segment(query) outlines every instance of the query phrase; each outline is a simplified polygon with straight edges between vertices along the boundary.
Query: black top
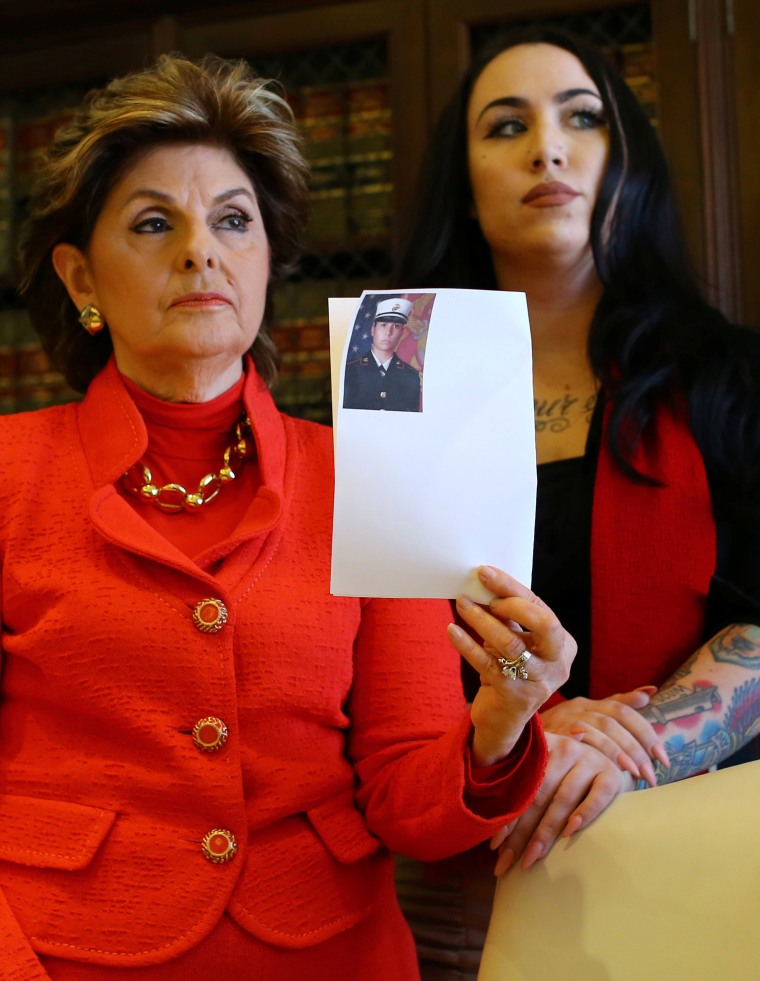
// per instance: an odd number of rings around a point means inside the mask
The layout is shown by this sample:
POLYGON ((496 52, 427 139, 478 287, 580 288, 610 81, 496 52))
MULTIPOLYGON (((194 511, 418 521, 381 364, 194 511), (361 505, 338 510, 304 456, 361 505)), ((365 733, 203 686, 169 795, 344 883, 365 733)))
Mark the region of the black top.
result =
MULTIPOLYGON (((579 645, 569 681, 560 691, 565 697, 588 696, 590 680, 590 575, 591 521, 594 481, 602 430, 603 402, 600 398, 593 415, 584 456, 538 465, 537 470, 537 499, 532 588, 552 609, 579 645)), ((730 623, 760 623, 760 502, 721 492, 708 473, 717 537, 717 563, 707 600, 705 641, 730 623)))
POLYGON ((560 691, 567 698, 588 694, 590 682, 590 603, 591 589, 590 572, 591 508, 596 456, 588 455, 539 465, 537 471, 536 525, 534 547, 532 590, 548 604, 578 645, 578 653, 572 666, 570 678, 560 691))
MULTIPOLYGON (((588 696, 590 681, 590 574, 591 522, 594 482, 602 429, 603 402, 600 398, 593 414, 584 456, 542 464, 537 467, 537 493, 532 590, 548 604, 579 645, 568 682, 560 691, 565 697, 588 696)), ((708 473, 717 537, 717 563, 707 600, 705 641, 730 623, 760 623, 760 501, 721 491, 708 473)), ((465 663, 465 686, 468 699, 472 699, 479 685, 478 677, 465 663)))

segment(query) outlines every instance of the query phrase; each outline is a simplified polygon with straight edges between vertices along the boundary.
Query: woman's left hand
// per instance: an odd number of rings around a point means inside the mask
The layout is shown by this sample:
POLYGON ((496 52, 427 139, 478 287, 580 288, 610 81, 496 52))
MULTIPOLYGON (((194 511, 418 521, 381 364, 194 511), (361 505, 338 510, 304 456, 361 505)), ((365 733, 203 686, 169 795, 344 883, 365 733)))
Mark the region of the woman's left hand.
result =
POLYGON ((526 587, 505 573, 486 565, 478 570, 479 579, 495 596, 486 609, 463 596, 457 600, 457 609, 461 616, 482 638, 480 645, 453 623, 449 628, 449 638, 458 651, 480 675, 481 686, 472 704, 471 715, 474 728, 472 755, 475 766, 491 765, 505 758, 514 746, 528 720, 567 679, 577 646, 548 606, 526 587), (510 678, 507 662, 516 663, 515 677, 510 678))
POLYGON ((549 747, 549 761, 541 787, 529 808, 515 821, 491 838, 491 848, 500 850, 494 873, 501 875, 519 860, 525 870, 538 860, 546 856, 559 837, 567 837, 585 827, 607 808, 620 793, 634 789, 634 778, 611 761, 601 752, 570 737, 547 732, 546 736, 549 747))
POLYGON ((541 718, 545 731, 573 737, 598 750, 637 779, 644 778, 652 787, 657 784, 651 760, 657 760, 668 769, 670 764, 666 751, 651 723, 640 713, 656 690, 655 686, 644 686, 629 692, 616 694, 603 699, 573 698, 542 711, 541 718))

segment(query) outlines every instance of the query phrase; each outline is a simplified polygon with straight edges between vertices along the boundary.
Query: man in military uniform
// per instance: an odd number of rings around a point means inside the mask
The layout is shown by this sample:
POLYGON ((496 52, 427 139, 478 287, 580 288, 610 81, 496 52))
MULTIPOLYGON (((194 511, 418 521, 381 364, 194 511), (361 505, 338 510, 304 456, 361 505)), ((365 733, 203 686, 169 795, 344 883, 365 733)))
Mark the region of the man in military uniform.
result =
POLYGON ((406 299, 392 298, 378 302, 371 332, 372 340, 372 349, 346 364, 343 408, 387 410, 419 412, 421 408, 420 375, 414 368, 400 358, 395 353, 412 308, 412 303, 406 299))

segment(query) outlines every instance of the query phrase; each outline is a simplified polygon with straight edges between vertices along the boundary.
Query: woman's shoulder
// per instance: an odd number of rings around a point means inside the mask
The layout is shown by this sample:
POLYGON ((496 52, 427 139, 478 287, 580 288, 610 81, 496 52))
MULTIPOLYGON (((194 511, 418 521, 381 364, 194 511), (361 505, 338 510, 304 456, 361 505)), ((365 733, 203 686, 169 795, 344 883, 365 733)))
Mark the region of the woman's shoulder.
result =
POLYGON ((760 358, 760 330, 752 327, 726 320, 712 325, 712 329, 715 339, 715 350, 722 352, 724 359, 730 362, 748 356, 752 358, 752 368, 758 369, 758 358, 760 358))
POLYGON ((57 464, 66 468, 74 450, 77 429, 75 403, 0 416, 0 510, 7 506, 8 499, 30 480, 35 479, 39 480, 57 464))
POLYGON ((308 456, 322 460, 329 460, 332 467, 333 449, 333 428, 325 424, 281 413, 282 418, 287 431, 308 456))
MULTIPOLYGON (((0 415, 0 442, 4 445, 12 446, 22 439, 38 439, 61 438, 69 421, 74 419, 78 403, 74 402, 32 410, 0 415)), ((19 446, 19 451, 23 453, 23 448, 19 446)))
POLYGON ((688 354, 687 380, 692 404, 708 402, 717 395, 721 401, 715 407, 732 407, 736 411, 758 412, 760 408, 760 330, 724 321, 712 324, 698 336, 694 337, 693 345, 688 354))
POLYGON ((281 413, 286 425, 303 440, 319 445, 324 444, 332 445, 333 431, 332 427, 324 423, 298 417, 290 415, 286 413, 281 413))
POLYGON ((713 326, 704 338, 696 343, 690 361, 687 386, 691 420, 695 436, 705 458, 706 465, 714 478, 739 479, 744 486, 760 486, 760 330, 725 322, 713 326))
POLYGON ((65 472, 70 465, 76 431, 76 403, 0 416, 0 520, 3 530, 0 536, 4 538, 6 525, 13 510, 13 502, 25 498, 28 504, 45 485, 50 485, 50 471, 65 472))

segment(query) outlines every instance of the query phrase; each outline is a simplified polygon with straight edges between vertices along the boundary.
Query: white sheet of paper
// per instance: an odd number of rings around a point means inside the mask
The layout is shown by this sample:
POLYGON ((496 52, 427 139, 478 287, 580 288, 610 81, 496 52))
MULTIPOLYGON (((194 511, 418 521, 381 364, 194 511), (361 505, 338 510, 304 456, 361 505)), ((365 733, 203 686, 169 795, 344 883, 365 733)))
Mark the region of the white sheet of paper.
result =
MULTIPOLYGON (((521 293, 445 289, 434 291, 365 291, 360 299, 331 299, 329 303, 336 470, 331 590, 334 595, 385 597, 451 598, 463 592, 482 602, 489 597, 474 575, 479 564, 495 564, 528 585, 531 577, 536 485, 531 343, 525 295, 521 293), (421 411, 384 411, 343 407, 345 364, 370 347, 368 312, 378 300, 400 296, 415 300, 413 309, 432 310, 426 323, 416 322, 414 311, 408 325, 425 334, 421 411), (361 311, 366 328, 354 332, 361 311)), ((409 351, 403 340, 397 351, 409 351)))

